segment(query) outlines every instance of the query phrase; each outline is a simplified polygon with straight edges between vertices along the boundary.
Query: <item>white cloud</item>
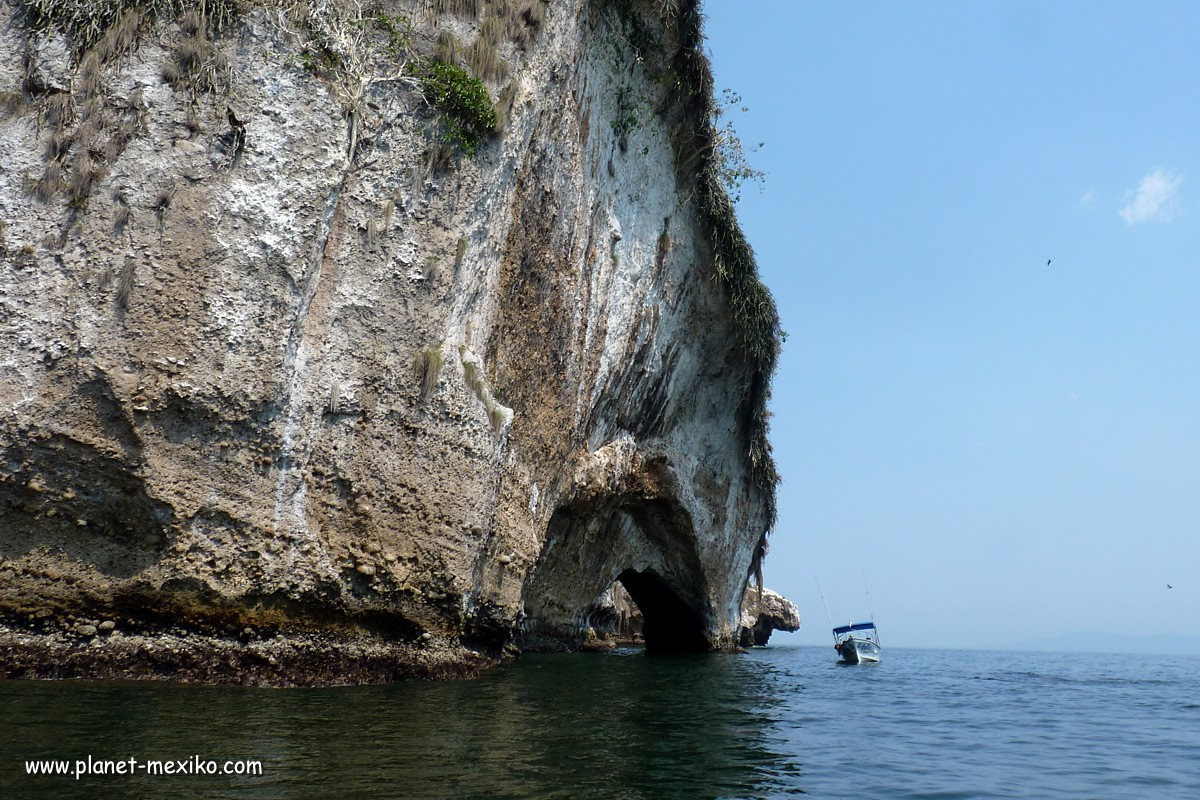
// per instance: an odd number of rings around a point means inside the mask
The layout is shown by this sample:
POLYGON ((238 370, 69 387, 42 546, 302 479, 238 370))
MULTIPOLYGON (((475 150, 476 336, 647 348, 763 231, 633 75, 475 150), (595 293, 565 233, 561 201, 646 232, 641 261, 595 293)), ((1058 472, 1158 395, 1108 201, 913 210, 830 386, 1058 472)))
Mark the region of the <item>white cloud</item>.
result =
POLYGON ((1161 169, 1157 169, 1142 178, 1136 193, 1124 208, 1119 211, 1120 217, 1130 226, 1153 220, 1168 221, 1172 218, 1175 209, 1177 192, 1183 180, 1183 176, 1165 171, 1161 169))
POLYGON ((1088 207, 1094 205, 1096 194, 1095 190, 1089 190, 1080 197, 1079 204, 1088 207))

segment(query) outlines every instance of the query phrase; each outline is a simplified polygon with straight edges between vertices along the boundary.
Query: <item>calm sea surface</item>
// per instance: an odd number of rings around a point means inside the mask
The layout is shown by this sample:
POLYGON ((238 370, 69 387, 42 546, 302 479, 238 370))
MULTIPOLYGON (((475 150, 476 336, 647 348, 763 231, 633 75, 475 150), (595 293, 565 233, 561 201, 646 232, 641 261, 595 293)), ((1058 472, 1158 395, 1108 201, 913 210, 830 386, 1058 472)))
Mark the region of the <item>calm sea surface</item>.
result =
POLYGON ((833 798, 1200 798, 1200 663, 1180 658, 888 649, 877 666, 838 667, 831 648, 766 648, 749 654, 658 658, 632 651, 601 655, 531 656, 476 681, 312 690, 277 690, 76 682, 0 682, 0 798, 440 798, 444 797, 647 798, 780 797, 801 794, 833 798), (262 776, 154 775, 27 776, 26 760, 87 759, 262 761, 262 776))

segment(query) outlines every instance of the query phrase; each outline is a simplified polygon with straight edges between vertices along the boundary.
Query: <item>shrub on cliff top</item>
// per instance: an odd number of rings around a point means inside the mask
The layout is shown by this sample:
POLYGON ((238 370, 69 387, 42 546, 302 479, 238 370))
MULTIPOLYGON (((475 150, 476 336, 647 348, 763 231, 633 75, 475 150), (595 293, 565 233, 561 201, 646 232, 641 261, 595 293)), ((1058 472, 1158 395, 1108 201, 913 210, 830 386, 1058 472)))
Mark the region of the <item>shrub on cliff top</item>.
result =
POLYGON ((496 126, 496 113, 486 88, 482 81, 473 77, 462 68, 454 65, 435 61, 426 68, 422 76, 422 85, 427 100, 439 113, 439 123, 443 129, 443 139, 446 143, 457 145, 469 156, 473 157, 480 141, 492 133, 496 126))

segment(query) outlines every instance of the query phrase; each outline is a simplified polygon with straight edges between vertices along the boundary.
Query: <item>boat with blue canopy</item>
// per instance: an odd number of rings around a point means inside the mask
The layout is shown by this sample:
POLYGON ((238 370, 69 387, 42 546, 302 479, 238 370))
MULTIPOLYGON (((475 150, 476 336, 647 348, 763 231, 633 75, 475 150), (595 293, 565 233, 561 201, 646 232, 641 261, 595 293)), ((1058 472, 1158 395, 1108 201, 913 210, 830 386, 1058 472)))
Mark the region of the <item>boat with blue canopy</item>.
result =
POLYGON ((833 628, 834 646, 841 657, 842 664, 876 663, 880 661, 880 648, 878 632, 874 621, 855 623, 833 628))

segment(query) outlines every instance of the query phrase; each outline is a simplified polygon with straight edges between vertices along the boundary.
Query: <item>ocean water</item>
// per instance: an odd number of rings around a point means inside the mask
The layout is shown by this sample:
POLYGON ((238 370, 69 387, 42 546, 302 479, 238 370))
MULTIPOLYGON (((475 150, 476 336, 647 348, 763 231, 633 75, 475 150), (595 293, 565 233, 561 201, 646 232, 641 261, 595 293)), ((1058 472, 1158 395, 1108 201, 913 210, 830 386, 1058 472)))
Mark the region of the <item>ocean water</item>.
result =
POLYGON ((833 648, 776 647, 738 655, 651 657, 634 650, 609 654, 531 655, 475 681, 293 690, 90 682, 0 682, 0 798, 687 798, 733 797, 1010 798, 1200 798, 1200 663, 1155 655, 1105 655, 885 649, 881 665, 837 666, 833 648), (27 775, 28 761, 84 761, 136 760, 135 774, 27 775), (260 761, 261 775, 197 774, 195 766, 236 769, 244 761, 260 761), (142 763, 183 762, 174 774, 147 774, 142 763))

